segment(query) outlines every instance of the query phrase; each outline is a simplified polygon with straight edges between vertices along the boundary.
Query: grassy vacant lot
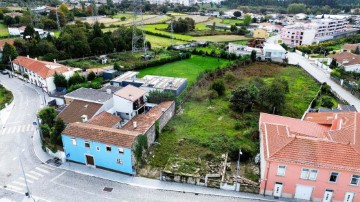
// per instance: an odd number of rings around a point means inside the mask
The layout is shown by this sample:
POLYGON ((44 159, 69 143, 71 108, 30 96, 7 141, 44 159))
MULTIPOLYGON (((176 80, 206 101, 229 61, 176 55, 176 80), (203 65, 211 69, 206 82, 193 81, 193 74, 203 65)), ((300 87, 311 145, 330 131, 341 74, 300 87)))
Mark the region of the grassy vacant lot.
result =
MULTIPOLYGON (((168 24, 153 24, 151 25, 145 25, 144 28, 145 30, 150 32, 153 33, 157 33, 162 34, 167 36, 171 36, 171 33, 166 31, 162 31, 168 27, 168 24)), ((189 40, 193 37, 188 35, 178 34, 174 33, 174 35, 173 35, 175 39, 185 40, 189 40)))
POLYGON ((234 25, 237 23, 242 23, 243 21, 244 20, 232 19, 224 19, 222 22, 223 24, 234 25))
POLYGON ((198 30, 209 30, 211 29, 205 26, 208 24, 213 24, 214 21, 216 24, 220 24, 222 21, 222 20, 218 18, 214 18, 212 19, 201 23, 197 23, 195 26, 195 29, 198 30))
POLYGON ((248 40, 241 40, 237 41, 230 41, 228 42, 238 44, 242 45, 246 45, 248 42, 248 40))
POLYGON ((9 36, 9 33, 6 25, 2 23, 4 22, 2 21, 0 21, 0 37, 7 36, 9 36))
POLYGON ((199 74, 206 70, 210 70, 215 69, 218 67, 222 68, 226 66, 231 63, 231 61, 209 57, 205 57, 193 55, 190 59, 184 59, 184 60, 166 64, 155 67, 148 68, 139 70, 140 72, 139 78, 147 75, 158 75, 163 76, 180 77, 188 79, 188 86, 194 83, 199 74))
POLYGON ((228 72, 235 76, 235 79, 225 80, 226 92, 224 96, 208 101, 208 91, 211 81, 194 88, 188 92, 189 98, 180 111, 168 124, 160 136, 159 140, 159 144, 152 148, 152 156, 149 163, 152 167, 163 168, 170 157, 177 157, 185 159, 195 159, 210 160, 232 148, 232 152, 230 152, 230 160, 236 161, 237 155, 237 149, 241 147, 244 153, 243 158, 249 157, 249 154, 254 155, 259 152, 258 137, 258 121, 260 111, 264 111, 255 106, 252 111, 243 114, 236 112, 229 108, 229 98, 232 90, 241 84, 244 84, 257 77, 263 79, 267 82, 277 77, 283 78, 287 80, 290 88, 290 92, 286 97, 286 103, 281 115, 290 116, 299 118, 307 108, 311 101, 315 96, 320 86, 300 68, 292 67, 282 67, 278 65, 269 63, 255 63, 246 67, 242 67, 228 72))
MULTIPOLYGON (((150 41, 152 48, 159 47, 169 47, 171 44, 171 40, 170 38, 166 38, 147 34, 146 36, 146 40, 150 41)), ((176 45, 180 45, 186 43, 185 41, 182 41, 174 39, 174 44, 176 45)))
POLYGON ((4 108, 5 107, 5 103, 11 104, 10 103, 13 98, 13 96, 11 92, 6 89, 1 85, 0 86, 0 110, 4 108))
POLYGON ((249 38, 243 36, 237 35, 216 35, 212 36, 207 36, 197 37, 193 37, 192 40, 199 41, 203 41, 220 42, 238 41, 240 40, 248 40, 249 38))

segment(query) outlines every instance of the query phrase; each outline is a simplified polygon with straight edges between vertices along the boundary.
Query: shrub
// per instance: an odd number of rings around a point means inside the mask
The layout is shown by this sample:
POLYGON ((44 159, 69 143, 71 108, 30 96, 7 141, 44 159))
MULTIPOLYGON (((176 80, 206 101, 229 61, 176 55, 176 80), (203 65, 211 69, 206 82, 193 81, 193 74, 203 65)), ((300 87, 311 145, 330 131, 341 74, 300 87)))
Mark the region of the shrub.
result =
POLYGON ((215 79, 217 80, 213 81, 213 83, 212 83, 210 88, 214 90, 218 93, 219 96, 221 96, 225 94, 225 88, 224 81, 221 79, 215 79))
POLYGON ((231 71, 227 71, 224 76, 225 81, 228 83, 234 83, 232 82, 236 81, 236 77, 235 76, 231 71))
POLYGON ((149 92, 148 96, 146 96, 147 100, 149 103, 153 103, 160 104, 161 102, 170 101, 174 101, 176 97, 175 93, 168 91, 164 91, 154 90, 149 92))
POLYGON ((95 73, 92 71, 87 75, 87 80, 90 81, 94 80, 96 77, 95 73))

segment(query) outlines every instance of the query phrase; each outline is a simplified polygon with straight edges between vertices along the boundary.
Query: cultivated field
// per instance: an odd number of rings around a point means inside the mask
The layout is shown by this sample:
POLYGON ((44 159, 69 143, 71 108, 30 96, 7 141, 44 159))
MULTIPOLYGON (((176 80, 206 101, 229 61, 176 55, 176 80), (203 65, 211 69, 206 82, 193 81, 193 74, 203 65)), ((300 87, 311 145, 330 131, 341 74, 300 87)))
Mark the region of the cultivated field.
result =
POLYGON ((175 18, 177 21, 180 17, 184 19, 184 18, 188 17, 193 19, 195 22, 195 23, 199 23, 203 22, 208 21, 209 17, 208 16, 192 15, 183 15, 181 16, 175 16, 175 18))
MULTIPOLYGON (((146 40, 149 41, 150 41, 152 48, 161 47, 169 47, 171 44, 171 40, 170 38, 166 38, 147 34, 146 36, 146 40)), ((187 42, 174 39, 174 45, 179 45, 184 44, 187 42)))

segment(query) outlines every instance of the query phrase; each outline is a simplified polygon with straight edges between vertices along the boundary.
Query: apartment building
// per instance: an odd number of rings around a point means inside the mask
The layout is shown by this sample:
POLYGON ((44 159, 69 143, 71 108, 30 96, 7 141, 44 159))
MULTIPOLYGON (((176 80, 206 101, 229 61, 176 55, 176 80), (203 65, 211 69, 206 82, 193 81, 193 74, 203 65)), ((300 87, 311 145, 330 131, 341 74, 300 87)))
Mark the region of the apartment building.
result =
POLYGON ((281 38, 283 42, 283 43, 294 46, 303 45, 309 45, 313 43, 316 35, 316 29, 313 29, 311 26, 303 24, 298 24, 300 25, 293 25, 284 27, 281 32, 281 38))

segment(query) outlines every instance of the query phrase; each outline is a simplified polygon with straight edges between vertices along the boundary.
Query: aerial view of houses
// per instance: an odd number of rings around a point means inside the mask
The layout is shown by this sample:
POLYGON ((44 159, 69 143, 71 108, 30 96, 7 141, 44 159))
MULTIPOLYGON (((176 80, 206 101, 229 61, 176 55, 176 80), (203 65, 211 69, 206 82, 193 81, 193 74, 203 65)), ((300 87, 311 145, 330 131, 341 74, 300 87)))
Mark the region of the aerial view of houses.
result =
POLYGON ((283 1, 237 0, 129 0, 43 0, 27 1, 7 0, 0 3, 0 201, 242 201, 246 202, 285 201, 360 202, 360 128, 360 40, 360 0, 324 1, 292 0, 283 1))

